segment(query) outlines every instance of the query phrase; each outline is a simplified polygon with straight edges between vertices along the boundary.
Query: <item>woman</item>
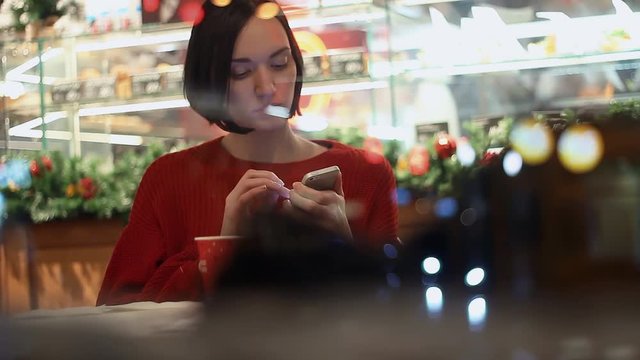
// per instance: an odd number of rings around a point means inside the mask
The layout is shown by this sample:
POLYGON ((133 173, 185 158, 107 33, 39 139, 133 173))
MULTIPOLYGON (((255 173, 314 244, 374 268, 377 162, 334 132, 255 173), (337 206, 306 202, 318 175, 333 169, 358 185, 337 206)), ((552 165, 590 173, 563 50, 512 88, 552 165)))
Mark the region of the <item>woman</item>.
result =
POLYGON ((233 0, 228 6, 219 7, 208 1, 203 2, 203 19, 194 25, 186 56, 184 80, 185 94, 193 109, 210 122, 228 131, 228 135, 189 149, 161 157, 148 168, 138 189, 129 222, 114 250, 96 304, 118 304, 136 301, 158 301, 199 300, 202 296, 202 286, 196 264, 197 253, 193 237, 216 235, 241 235, 249 228, 255 212, 280 212, 331 232, 350 242, 375 246, 397 239, 397 209, 393 198, 395 182, 390 167, 384 158, 331 141, 309 141, 295 134, 288 125, 288 118, 299 112, 299 101, 302 84, 302 56, 286 19, 278 7, 275 18, 264 15, 276 5, 266 0, 233 0), (342 171, 333 190, 318 191, 299 183, 306 172, 338 164, 342 171), (286 108, 284 116, 270 111, 286 108))

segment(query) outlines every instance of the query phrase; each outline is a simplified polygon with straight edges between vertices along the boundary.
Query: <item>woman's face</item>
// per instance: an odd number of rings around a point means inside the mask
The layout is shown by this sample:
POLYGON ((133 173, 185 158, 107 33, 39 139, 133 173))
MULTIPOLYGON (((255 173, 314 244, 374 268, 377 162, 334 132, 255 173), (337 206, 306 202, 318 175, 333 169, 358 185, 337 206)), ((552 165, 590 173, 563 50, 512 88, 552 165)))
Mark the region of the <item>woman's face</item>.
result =
POLYGON ((241 31, 236 41, 231 64, 228 111, 232 119, 240 126, 254 129, 258 131, 266 131, 285 127, 287 119, 265 114, 265 108, 269 105, 278 105, 290 110, 293 99, 296 76, 296 66, 291 54, 290 45, 284 29, 278 20, 274 18, 267 20, 252 17, 241 31))

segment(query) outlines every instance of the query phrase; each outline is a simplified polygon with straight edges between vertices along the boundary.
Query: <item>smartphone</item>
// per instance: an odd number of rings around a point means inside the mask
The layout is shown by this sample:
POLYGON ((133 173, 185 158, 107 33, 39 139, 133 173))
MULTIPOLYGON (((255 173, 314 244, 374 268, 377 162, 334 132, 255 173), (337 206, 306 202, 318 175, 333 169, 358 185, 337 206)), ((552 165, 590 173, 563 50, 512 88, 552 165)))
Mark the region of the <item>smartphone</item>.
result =
POLYGON ((331 166, 329 167, 309 172, 303 177, 302 182, 305 185, 319 191, 328 190, 333 190, 338 176, 340 172, 340 168, 337 166, 331 166))

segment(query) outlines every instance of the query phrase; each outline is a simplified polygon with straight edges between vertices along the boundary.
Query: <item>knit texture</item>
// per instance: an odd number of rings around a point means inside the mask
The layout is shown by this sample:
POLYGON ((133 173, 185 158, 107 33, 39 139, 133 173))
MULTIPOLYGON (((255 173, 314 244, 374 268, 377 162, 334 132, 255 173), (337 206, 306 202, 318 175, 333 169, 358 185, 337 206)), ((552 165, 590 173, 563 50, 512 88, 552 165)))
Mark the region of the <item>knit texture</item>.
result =
POLYGON ((342 172, 344 194, 348 209, 354 209, 354 215, 348 218, 356 242, 377 248, 387 241, 396 241, 398 224, 395 196, 395 180, 390 166, 384 157, 332 141, 315 141, 329 149, 323 153, 304 161, 276 164, 251 162, 235 158, 224 149, 219 138, 195 147, 162 156, 149 166, 139 186, 128 223, 115 247, 96 304, 119 304, 137 301, 166 301, 201 300, 203 293, 201 278, 197 268, 197 250, 193 237, 220 235, 226 197, 246 171, 250 169, 273 171, 290 188, 308 172, 337 164, 342 172))

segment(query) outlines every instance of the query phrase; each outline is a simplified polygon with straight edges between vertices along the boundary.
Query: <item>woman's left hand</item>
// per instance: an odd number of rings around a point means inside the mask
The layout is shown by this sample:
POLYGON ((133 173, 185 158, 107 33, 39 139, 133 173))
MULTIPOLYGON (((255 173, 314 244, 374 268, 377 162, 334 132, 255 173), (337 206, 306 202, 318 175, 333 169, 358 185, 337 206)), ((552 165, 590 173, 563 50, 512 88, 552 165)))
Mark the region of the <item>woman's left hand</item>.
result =
POLYGON ((337 234, 347 241, 351 241, 353 238, 346 214, 344 194, 342 187, 342 180, 341 173, 339 173, 333 190, 318 191, 299 182, 294 183, 291 191, 289 200, 285 200, 283 204, 283 210, 289 215, 302 222, 318 226, 326 230, 337 234))

